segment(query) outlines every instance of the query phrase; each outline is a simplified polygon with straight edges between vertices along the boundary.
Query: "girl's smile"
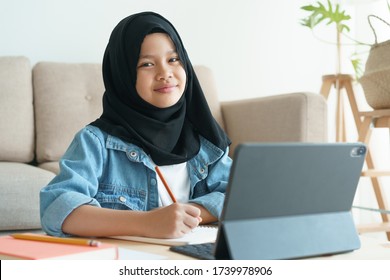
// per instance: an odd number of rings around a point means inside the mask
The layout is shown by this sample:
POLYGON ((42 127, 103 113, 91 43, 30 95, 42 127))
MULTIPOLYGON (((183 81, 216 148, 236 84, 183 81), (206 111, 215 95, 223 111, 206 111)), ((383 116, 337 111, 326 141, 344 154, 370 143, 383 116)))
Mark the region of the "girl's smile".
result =
POLYGON ((154 91, 156 91, 160 93, 170 93, 174 91, 176 89, 177 85, 173 85, 169 84, 168 85, 164 85, 160 87, 154 89, 154 91))

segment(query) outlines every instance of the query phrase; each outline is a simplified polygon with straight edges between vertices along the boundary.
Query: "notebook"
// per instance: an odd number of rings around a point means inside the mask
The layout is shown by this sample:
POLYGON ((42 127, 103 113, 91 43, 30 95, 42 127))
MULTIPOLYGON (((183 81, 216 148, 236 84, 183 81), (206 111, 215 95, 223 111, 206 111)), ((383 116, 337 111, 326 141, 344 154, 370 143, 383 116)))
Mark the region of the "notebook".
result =
POLYGON ((158 238, 154 238, 134 236, 108 236, 108 238, 120 239, 125 240, 156 244, 173 246, 176 245, 199 244, 200 243, 215 242, 217 235, 217 230, 218 230, 217 226, 209 225, 203 225, 197 227, 190 232, 183 236, 179 238, 168 239, 158 238))
POLYGON ((117 246, 103 243, 97 247, 85 246, 81 245, 65 244, 46 242, 26 240, 16 239, 10 236, 2 236, 0 239, 0 259, 13 259, 36 260, 58 259, 65 260, 76 260, 80 259, 95 260, 101 259, 102 260, 113 260, 118 258, 118 250, 117 246))
POLYGON ((225 199, 224 207, 215 244, 199 245, 173 246, 171 250, 206 259, 293 259, 346 252, 359 249, 360 242, 352 216, 351 209, 367 149, 362 143, 329 143, 325 144, 293 143, 266 144, 262 143, 245 143, 236 148, 225 199), (212 251, 208 255, 200 253, 207 248, 212 251))

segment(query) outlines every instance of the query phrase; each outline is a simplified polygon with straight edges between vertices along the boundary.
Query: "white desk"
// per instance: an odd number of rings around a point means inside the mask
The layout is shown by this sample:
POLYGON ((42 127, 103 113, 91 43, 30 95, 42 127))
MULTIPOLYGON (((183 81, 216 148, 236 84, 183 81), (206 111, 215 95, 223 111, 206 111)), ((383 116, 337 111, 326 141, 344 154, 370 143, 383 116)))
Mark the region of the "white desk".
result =
POLYGON ((313 258, 313 259, 317 259, 326 260, 326 259, 333 260, 390 260, 390 242, 383 242, 373 238, 368 237, 364 236, 360 236, 361 244, 361 249, 351 252, 329 256, 325 256, 313 258))
MULTIPOLYGON (((364 236, 360 236, 361 242, 361 248, 352 252, 327 256, 317 257, 309 259, 318 260, 390 260, 390 242, 382 242, 376 239, 364 236)), ((165 257, 167 259, 177 260, 180 259, 194 260, 194 258, 170 251, 169 246, 150 244, 138 242, 119 240, 103 238, 100 241, 108 243, 115 244, 122 248, 158 255, 165 257)))
MULTIPOLYGON (((390 260, 390 242, 383 241, 362 235, 360 236, 361 244, 361 249, 350 252, 341 254, 308 258, 312 260, 390 260)), ((153 254, 158 256, 160 260, 161 258, 173 260, 195 260, 194 258, 170 251, 169 246, 150 244, 138 242, 104 238, 100 238, 99 240, 106 243, 115 244, 120 248, 142 252, 149 254, 153 254)), ((3 232, 3 235, 11 233, 9 232, 3 232)))

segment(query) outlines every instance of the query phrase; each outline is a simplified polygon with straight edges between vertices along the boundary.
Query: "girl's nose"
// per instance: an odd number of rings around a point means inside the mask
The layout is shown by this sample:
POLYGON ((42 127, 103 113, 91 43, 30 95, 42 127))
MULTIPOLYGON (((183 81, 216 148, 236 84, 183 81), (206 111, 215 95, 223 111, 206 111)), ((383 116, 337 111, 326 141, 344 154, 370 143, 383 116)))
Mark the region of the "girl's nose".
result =
POLYGON ((157 76, 157 80, 167 80, 171 78, 172 78, 172 72, 169 66, 167 65, 161 65, 158 69, 157 76))

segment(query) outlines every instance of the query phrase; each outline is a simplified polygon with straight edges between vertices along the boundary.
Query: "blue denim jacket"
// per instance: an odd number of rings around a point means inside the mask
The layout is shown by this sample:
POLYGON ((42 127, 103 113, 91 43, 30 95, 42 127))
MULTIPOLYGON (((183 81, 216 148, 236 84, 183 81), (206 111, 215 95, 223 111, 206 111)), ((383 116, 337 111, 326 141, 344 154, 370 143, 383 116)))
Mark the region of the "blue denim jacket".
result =
MULTIPOLYGON (((62 231, 62 225, 67 216, 76 208, 85 204, 114 209, 125 209, 139 211, 147 211, 158 207, 159 200, 157 186, 156 173, 148 155, 138 146, 124 142, 118 138, 110 135, 94 126, 87 126, 77 134, 66 152, 60 161, 60 173, 45 187, 40 191, 40 212, 42 227, 48 234, 59 236, 66 236, 62 231)), ((190 202, 199 204, 206 208, 212 215, 219 217, 221 213, 229 174, 232 161, 228 156, 228 149, 224 152, 201 136, 201 145, 199 153, 187 163, 190 179, 190 202)))

